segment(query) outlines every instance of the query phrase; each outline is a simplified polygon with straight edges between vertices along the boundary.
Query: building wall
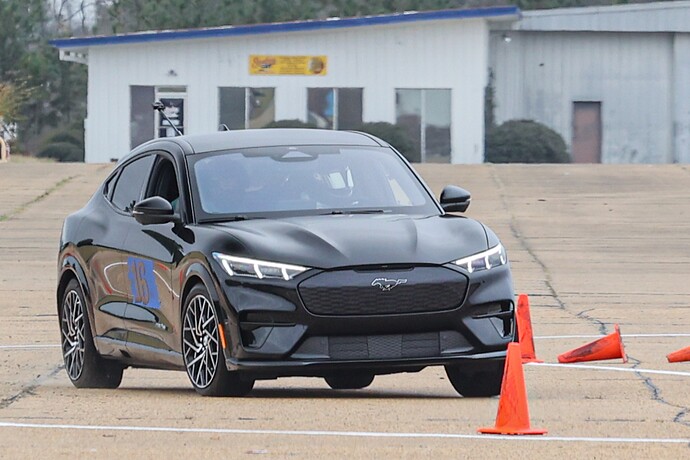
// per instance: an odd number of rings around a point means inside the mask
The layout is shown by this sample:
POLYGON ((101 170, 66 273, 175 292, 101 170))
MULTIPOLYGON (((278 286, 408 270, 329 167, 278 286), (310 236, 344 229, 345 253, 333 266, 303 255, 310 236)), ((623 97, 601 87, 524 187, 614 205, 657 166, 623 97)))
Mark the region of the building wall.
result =
POLYGON ((526 11, 517 28, 524 30, 563 31, 657 32, 687 32, 690 24, 690 1, 673 0, 664 2, 658 1, 646 3, 636 3, 600 6, 526 11))
POLYGON ((90 48, 88 54, 89 80, 86 158, 87 162, 101 162, 122 157, 129 149, 130 85, 187 87, 186 118, 186 133, 193 134, 215 131, 218 125, 218 86, 276 87, 276 119, 307 119, 307 87, 363 87, 363 121, 395 122, 395 88, 439 88, 452 90, 452 162, 457 163, 477 163, 483 161, 483 92, 486 82, 488 31, 486 19, 437 21, 400 25, 360 27, 346 29, 196 40, 182 40, 141 44, 97 46, 90 48), (249 76, 248 62, 250 54, 305 55, 328 55, 328 74, 324 76, 249 76), (172 69, 177 76, 170 76, 172 69))
POLYGON ((573 101, 601 101, 601 114, 603 130, 602 147, 602 163, 664 163, 690 159, 687 150, 690 134, 690 99, 688 95, 690 84, 690 41, 685 37, 678 39, 674 49, 674 33, 555 32, 535 31, 494 31, 490 40, 490 57, 495 79, 496 101, 496 119, 498 123, 511 119, 532 119, 547 125, 561 134, 570 148, 572 140, 573 101), (682 88, 685 99, 682 106, 674 106, 682 88), (674 138, 674 131, 685 133, 682 142, 674 138), (685 153, 675 151, 679 143, 685 148, 685 153))
POLYGON ((672 99, 674 120, 673 124, 674 146, 674 160, 679 163, 690 163, 690 33, 676 33, 673 39, 673 95, 672 99))

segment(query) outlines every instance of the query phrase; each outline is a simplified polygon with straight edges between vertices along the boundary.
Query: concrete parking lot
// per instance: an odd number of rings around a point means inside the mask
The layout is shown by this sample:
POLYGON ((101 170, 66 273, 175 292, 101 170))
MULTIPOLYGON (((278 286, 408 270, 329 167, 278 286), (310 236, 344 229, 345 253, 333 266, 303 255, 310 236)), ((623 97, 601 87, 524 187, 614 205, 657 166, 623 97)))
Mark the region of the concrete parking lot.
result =
POLYGON ((457 184, 471 190, 474 199, 467 214, 488 224, 496 231, 509 251, 517 292, 530 294, 537 357, 552 365, 560 353, 613 331, 614 323, 620 324, 629 360, 592 363, 588 368, 542 365, 524 366, 532 424, 550 431, 543 437, 498 437, 475 434, 478 427, 494 424, 498 398, 465 399, 456 395, 441 368, 429 368, 419 373, 377 377, 371 388, 355 391, 333 391, 320 379, 293 378, 259 382, 248 398, 206 399, 195 394, 184 373, 128 369, 119 390, 76 390, 62 369, 55 301, 56 257, 62 219, 87 201, 113 165, 10 163, 0 164, 0 458, 184 458, 264 457, 459 458, 552 458, 558 456, 594 458, 682 458, 690 456, 690 363, 667 364, 665 354, 690 345, 690 168, 684 166, 608 165, 421 165, 417 168, 438 195, 444 184, 457 184))

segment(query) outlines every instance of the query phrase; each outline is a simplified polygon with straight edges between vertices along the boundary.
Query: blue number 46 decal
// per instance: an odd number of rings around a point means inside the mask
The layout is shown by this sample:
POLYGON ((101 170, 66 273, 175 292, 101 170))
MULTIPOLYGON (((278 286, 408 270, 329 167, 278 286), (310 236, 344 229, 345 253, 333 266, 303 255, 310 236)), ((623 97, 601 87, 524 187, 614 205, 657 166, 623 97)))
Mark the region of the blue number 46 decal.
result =
POLYGON ((130 281, 131 290, 133 297, 133 303, 135 304, 157 309, 160 308, 160 302, 157 287, 155 280, 154 266, 152 261, 133 257, 128 257, 128 274, 130 281))

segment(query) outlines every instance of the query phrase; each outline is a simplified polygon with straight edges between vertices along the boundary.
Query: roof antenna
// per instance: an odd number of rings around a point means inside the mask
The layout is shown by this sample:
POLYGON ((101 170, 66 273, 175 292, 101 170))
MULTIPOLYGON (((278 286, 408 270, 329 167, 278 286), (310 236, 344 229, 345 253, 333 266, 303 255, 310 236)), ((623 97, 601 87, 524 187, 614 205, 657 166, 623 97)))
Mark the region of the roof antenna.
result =
POLYGON ((228 124, 220 124, 219 127, 219 131, 230 131, 230 128, 226 125, 228 124))
POLYGON ((182 134, 175 124, 172 123, 172 122, 164 112, 165 108, 164 104, 160 101, 155 101, 152 105, 153 109, 161 114, 168 123, 175 131, 177 135, 178 136, 182 136, 182 134))

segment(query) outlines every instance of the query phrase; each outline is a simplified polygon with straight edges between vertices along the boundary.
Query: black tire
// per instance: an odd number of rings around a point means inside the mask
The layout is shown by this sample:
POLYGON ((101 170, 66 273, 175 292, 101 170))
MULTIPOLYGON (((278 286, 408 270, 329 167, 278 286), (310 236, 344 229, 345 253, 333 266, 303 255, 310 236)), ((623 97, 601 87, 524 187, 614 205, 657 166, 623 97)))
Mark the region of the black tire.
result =
POLYGON ((360 389, 370 386, 374 379, 374 374, 363 372, 355 372, 357 373, 339 374, 335 374, 325 377, 326 382, 333 390, 343 390, 360 389))
POLYGON ((500 394, 502 381, 504 372, 504 360, 493 362, 484 368, 468 369, 460 367, 448 366, 445 367, 446 373, 450 382, 456 391, 461 395, 465 397, 488 397, 495 396, 500 394))
POLYGON ((182 338, 182 352, 187 374, 195 390, 203 396, 244 396, 252 390, 254 384, 254 380, 243 380, 239 373, 227 371, 224 352, 220 344, 219 327, 219 317, 204 285, 199 284, 192 288, 185 300, 183 317, 182 338))
POLYGON ((61 302, 59 310, 59 316, 61 336, 61 347, 66 373, 76 388, 116 388, 121 384, 123 373, 123 366, 116 362, 102 358, 98 353, 94 345, 86 304, 80 285, 76 279, 72 279, 66 287, 61 302))

